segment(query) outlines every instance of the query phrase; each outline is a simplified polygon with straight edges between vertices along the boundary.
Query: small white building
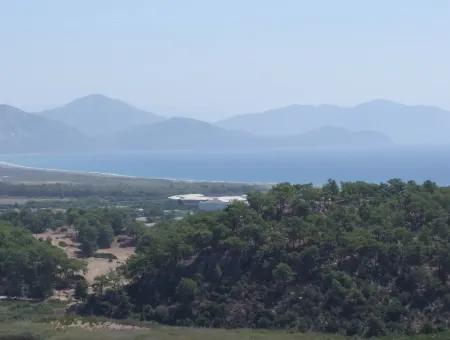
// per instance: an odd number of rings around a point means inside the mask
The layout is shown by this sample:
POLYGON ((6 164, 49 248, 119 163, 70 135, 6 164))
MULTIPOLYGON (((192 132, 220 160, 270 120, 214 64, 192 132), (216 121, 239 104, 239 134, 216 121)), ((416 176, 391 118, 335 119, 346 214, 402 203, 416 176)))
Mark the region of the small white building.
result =
POLYGON ((202 194, 187 194, 183 195, 178 195, 170 196, 169 199, 176 200, 182 205, 194 207, 206 211, 212 211, 221 210, 227 207, 230 203, 238 201, 247 202, 247 195, 233 196, 206 196, 202 194))

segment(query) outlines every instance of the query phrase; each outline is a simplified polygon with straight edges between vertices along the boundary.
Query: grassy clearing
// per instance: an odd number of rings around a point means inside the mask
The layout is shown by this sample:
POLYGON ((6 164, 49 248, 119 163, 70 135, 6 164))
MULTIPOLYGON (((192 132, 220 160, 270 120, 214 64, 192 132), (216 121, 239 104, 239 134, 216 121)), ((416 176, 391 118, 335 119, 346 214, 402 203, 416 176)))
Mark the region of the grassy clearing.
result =
POLYGON ((442 333, 429 334, 425 334, 413 336, 396 336, 384 337, 379 340, 449 340, 450 338, 450 332, 440 332, 442 333))
MULTIPOLYGON (((211 329, 185 328, 156 326, 148 330, 110 330, 104 329, 92 331, 77 328, 59 331, 53 329, 50 323, 23 321, 8 323, 0 323, 0 340, 13 339, 21 339, 17 336, 28 334, 32 334, 37 339, 66 340, 94 339, 97 340, 165 340, 311 340, 336 340, 351 339, 335 335, 320 334, 310 333, 292 333, 280 331, 235 330, 211 329), (12 338, 8 337, 16 336, 12 338)), ((386 337, 382 340, 405 340, 409 339, 414 340, 446 340, 450 339, 450 333, 443 333, 417 336, 411 337, 386 337)))
POLYGON ((104 329, 91 331, 78 328, 57 331, 53 329, 50 323, 22 321, 5 324, 0 322, 0 339, 7 339, 6 336, 17 336, 27 334, 32 334, 38 339, 66 340, 85 339, 106 340, 110 339, 121 340, 131 339, 142 340, 146 339, 151 340, 228 340, 232 339, 241 340, 305 340, 311 339, 324 340, 332 340, 345 339, 338 336, 307 333, 303 334, 271 331, 235 330, 207 329, 186 328, 168 327, 156 326, 148 330, 110 330, 104 329))
POLYGON ((54 321, 59 320, 61 324, 69 325, 73 324, 78 320, 82 320, 87 325, 91 323, 101 323, 108 320, 101 318, 84 318, 64 316, 65 305, 58 302, 32 303, 24 302, 0 302, 0 340, 13 339, 22 339, 18 336, 30 334, 37 339, 67 340, 78 339, 89 339, 102 340, 112 339, 123 340, 133 339, 146 340, 227 340, 231 339, 244 340, 306 340, 310 339, 325 340, 332 340, 345 339, 341 336, 307 333, 290 333, 286 331, 225 330, 221 329, 210 329, 169 327, 133 321, 124 322, 128 324, 149 328, 141 330, 122 330, 100 329, 93 330, 78 328, 55 329, 54 321))
MULTIPOLYGON (((234 330, 169 327, 133 321, 126 322, 126 324, 144 327, 149 329, 118 330, 105 328, 92 330, 88 328, 90 324, 100 324, 106 321, 112 321, 101 318, 89 318, 69 317, 64 315, 65 305, 58 302, 32 303, 22 302, 0 302, 0 340, 33 340, 37 339, 66 340, 94 339, 99 340, 181 340, 310 340, 342 340, 350 338, 337 335, 310 333, 296 333, 285 331, 248 330, 246 329, 234 330), (57 320, 68 327, 64 329, 57 329, 53 323, 57 320), (85 327, 70 327, 78 320, 82 320, 85 327), (31 335, 33 337, 25 337, 31 335)), ((436 334, 398 337, 394 336, 385 337, 381 340, 445 340, 450 339, 450 332, 436 334)))

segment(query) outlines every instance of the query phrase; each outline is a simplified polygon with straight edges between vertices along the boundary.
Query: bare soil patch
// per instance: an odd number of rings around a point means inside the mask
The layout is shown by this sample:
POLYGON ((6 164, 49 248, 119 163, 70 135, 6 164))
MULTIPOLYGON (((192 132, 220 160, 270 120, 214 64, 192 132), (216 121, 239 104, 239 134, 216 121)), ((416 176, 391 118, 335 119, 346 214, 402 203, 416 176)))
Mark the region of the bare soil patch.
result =
MULTIPOLYGON (((111 259, 95 257, 84 258, 87 263, 87 270, 84 274, 85 278, 91 285, 96 277, 106 274, 110 271, 125 263, 128 258, 133 255, 135 251, 135 247, 131 247, 127 245, 127 238, 123 236, 119 236, 114 238, 110 248, 97 250, 97 254, 110 254, 114 255, 115 259, 111 259)), ((78 258, 79 248, 79 243, 76 242, 76 233, 74 229, 70 227, 63 227, 55 230, 48 230, 45 232, 33 235, 38 239, 51 240, 52 245, 56 246, 63 250, 70 258, 78 258)))

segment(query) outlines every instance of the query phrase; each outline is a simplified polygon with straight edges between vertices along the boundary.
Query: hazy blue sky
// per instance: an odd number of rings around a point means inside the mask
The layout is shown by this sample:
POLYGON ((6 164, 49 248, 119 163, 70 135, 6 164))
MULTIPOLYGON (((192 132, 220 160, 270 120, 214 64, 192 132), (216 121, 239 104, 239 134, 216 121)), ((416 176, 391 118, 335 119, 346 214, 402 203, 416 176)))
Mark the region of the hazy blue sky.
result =
POLYGON ((374 98, 385 98, 413 104, 420 103, 437 105, 450 110, 450 0, 338 0, 280 1, 248 0, 162 0, 158 1, 66 0, 0 0, 0 102, 12 104, 27 109, 36 109, 50 107, 90 93, 101 93, 126 100, 139 106, 166 114, 195 114, 200 118, 213 120, 230 114, 255 111, 296 103, 315 104, 327 103, 351 105, 374 98))

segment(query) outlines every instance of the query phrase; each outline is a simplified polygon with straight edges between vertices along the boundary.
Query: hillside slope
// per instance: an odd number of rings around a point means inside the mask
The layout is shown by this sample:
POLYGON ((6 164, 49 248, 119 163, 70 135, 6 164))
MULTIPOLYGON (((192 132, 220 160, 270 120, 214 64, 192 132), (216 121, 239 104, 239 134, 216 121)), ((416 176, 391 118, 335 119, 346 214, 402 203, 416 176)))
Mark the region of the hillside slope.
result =
POLYGON ((74 128, 68 126, 62 123, 33 114, 27 113, 17 108, 6 105, 0 105, 0 152, 4 153, 27 152, 71 151, 79 150, 87 145, 87 141, 85 136, 74 128))

